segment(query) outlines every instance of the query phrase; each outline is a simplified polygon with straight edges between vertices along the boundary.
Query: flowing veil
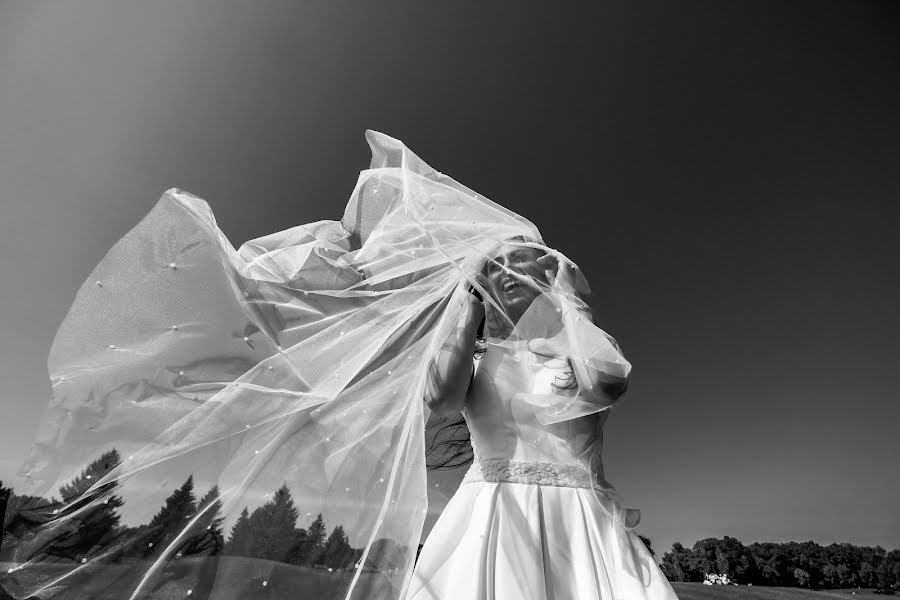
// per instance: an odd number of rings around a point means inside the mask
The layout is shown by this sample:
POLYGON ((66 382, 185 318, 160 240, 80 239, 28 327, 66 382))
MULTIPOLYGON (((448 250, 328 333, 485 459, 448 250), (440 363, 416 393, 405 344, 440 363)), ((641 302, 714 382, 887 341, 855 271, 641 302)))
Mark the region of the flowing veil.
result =
MULTIPOLYGON (((54 340, 48 362, 53 393, 31 450, 14 483, 0 556, 0 586, 14 598, 401 598, 411 575, 427 509, 425 427, 430 414, 422 399, 429 364, 462 316, 461 296, 471 284, 486 299, 486 336, 496 341, 530 339, 537 350, 567 357, 574 373, 598 382, 596 389, 523 396, 546 426, 608 410, 616 399, 601 383, 626 378, 631 367, 612 338, 592 323, 584 299, 590 289, 576 268, 576 292, 562 288, 552 274, 515 274, 536 292, 526 313, 512 317, 493 295, 482 272, 498 246, 511 243, 556 256, 532 223, 430 167, 398 139, 367 129, 371 166, 361 172, 341 220, 312 222, 248 241, 236 250, 221 231, 207 202, 182 190, 169 189, 145 218, 109 251, 81 287, 54 340)), ((637 524, 637 512, 625 508, 598 468, 595 485, 602 505, 624 532, 637 524)))

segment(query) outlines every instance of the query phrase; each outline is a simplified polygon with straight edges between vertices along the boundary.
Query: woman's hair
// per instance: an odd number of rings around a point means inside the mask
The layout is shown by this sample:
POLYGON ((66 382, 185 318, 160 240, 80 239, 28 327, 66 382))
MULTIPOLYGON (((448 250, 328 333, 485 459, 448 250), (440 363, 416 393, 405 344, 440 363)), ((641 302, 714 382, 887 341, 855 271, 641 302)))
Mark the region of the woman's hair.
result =
POLYGON ((428 445, 425 453, 426 463, 426 468, 430 470, 447 470, 461 467, 471 463, 474 457, 473 449, 471 443, 471 436, 464 418, 459 414, 452 417, 436 418, 435 422, 426 428, 426 438, 428 445))

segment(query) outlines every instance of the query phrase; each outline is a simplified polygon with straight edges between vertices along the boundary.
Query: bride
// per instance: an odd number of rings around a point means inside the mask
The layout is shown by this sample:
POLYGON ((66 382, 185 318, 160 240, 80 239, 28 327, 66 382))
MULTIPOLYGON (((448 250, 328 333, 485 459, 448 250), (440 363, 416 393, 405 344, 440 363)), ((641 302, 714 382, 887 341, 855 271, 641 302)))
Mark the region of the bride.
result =
POLYGON ((513 598, 530 599, 579 599, 583 598, 672 599, 677 597, 636 534, 632 532, 638 513, 633 511, 626 530, 616 525, 617 514, 597 499, 613 489, 604 479, 600 457, 603 425, 610 412, 605 410, 546 425, 541 422, 542 409, 533 399, 542 396, 582 397, 598 408, 607 409, 625 392, 630 367, 613 338, 608 339, 619 353, 613 360, 614 368, 594 369, 587 362, 566 360, 566 320, 592 318, 581 297, 577 267, 558 253, 547 253, 534 241, 521 237, 505 241, 490 254, 479 277, 490 298, 499 304, 504 320, 492 309, 487 319, 480 294, 473 288, 461 296, 464 318, 431 363, 425 397, 432 412, 448 416, 461 412, 470 431, 475 461, 433 528, 421 552, 408 598, 412 600, 513 598), (480 359, 474 359, 477 330, 487 324, 486 348, 480 359), (558 297, 541 309, 543 289, 558 297), (579 303, 557 313, 567 295, 579 303))
POLYGON ((184 190, 169 189, 145 218, 113 246, 82 285, 52 344, 48 367, 53 392, 33 446, 13 483, 0 549, 0 586, 10 597, 117 599, 196 598, 473 599, 670 599, 676 596, 634 531, 639 513, 626 507, 602 473, 602 425, 625 388, 631 367, 614 339, 592 322, 586 279, 573 263, 546 244, 533 223, 429 166, 398 139, 367 129, 372 156, 369 168, 361 171, 342 218, 299 225, 233 246, 217 225, 209 204, 184 190), (460 414, 471 433, 472 465, 416 557, 428 506, 426 452, 434 418, 460 414))

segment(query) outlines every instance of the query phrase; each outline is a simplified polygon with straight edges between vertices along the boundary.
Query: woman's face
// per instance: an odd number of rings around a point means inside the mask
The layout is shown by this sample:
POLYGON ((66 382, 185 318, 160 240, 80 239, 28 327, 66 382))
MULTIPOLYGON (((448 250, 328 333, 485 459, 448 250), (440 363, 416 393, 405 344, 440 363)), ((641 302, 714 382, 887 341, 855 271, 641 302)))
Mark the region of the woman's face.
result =
POLYGON ((544 270, 536 260, 545 253, 539 249, 514 243, 505 243, 493 253, 492 259, 487 262, 483 271, 487 280, 487 287, 493 298, 512 315, 521 315, 540 293, 535 282, 544 282, 545 278, 544 270))

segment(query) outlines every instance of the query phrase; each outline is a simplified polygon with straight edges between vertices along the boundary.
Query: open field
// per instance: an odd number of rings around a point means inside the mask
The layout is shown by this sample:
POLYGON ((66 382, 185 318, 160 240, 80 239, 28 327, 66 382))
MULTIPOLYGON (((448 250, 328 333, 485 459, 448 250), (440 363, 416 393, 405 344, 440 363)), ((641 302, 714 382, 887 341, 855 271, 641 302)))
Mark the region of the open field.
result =
POLYGON ((672 586, 680 600, 837 600, 886 600, 892 598, 900 599, 900 595, 890 596, 876 594, 871 590, 839 590, 813 591, 796 588, 757 586, 732 586, 704 585, 700 583, 685 583, 673 582, 672 586))
MULTIPOLYGON (((193 589, 199 598, 208 597, 213 579, 215 583, 214 597, 218 600, 260 600, 285 597, 312 598, 339 597, 354 574, 348 570, 329 573, 325 570, 293 566, 275 562, 250 560, 239 557, 219 557, 213 560, 186 559, 171 561, 162 580, 156 582, 153 597, 179 599, 186 598, 188 589, 193 589)), ((796 588, 757 586, 709 586, 698 583, 685 583, 673 582, 672 586, 681 600, 886 600, 900 597, 875 594, 872 590, 840 590, 812 591, 796 588)), ((61 595, 66 600, 119 600, 128 596, 123 585, 116 586, 117 582, 134 581, 134 568, 145 568, 146 564, 120 564, 116 565, 99 565, 76 577, 79 593, 61 595)), ((384 576, 376 573, 362 573, 355 598, 380 597, 388 592, 390 585, 384 576)), ((0 563, 0 583, 5 579, 7 565, 0 563)), ((52 578, 54 568, 48 565, 45 574, 52 578)), ((0 600, 6 597, 0 591, 0 600)))
MULTIPOLYGON (((329 572, 325 569, 301 567, 266 560, 249 560, 242 557, 221 556, 206 559, 188 558, 168 561, 163 574, 151 584, 150 598, 180 600, 188 597, 188 589, 194 597, 207 598, 211 591, 217 600, 269 600, 273 598, 316 598, 341 597, 354 574, 351 570, 329 572)), ((72 591, 60 595, 59 600, 121 600, 128 597, 136 579, 136 571, 141 571, 148 566, 145 561, 118 564, 89 566, 82 573, 76 573, 59 587, 65 591, 67 585, 72 591)), ((382 597, 391 598, 391 586, 384 574, 362 572, 352 598, 382 597)), ((0 584, 11 589, 6 571, 9 565, 0 562, 0 584)), ((41 574, 50 580, 61 570, 48 564, 41 574)), ((6 597, 0 591, 0 600, 6 597)))

